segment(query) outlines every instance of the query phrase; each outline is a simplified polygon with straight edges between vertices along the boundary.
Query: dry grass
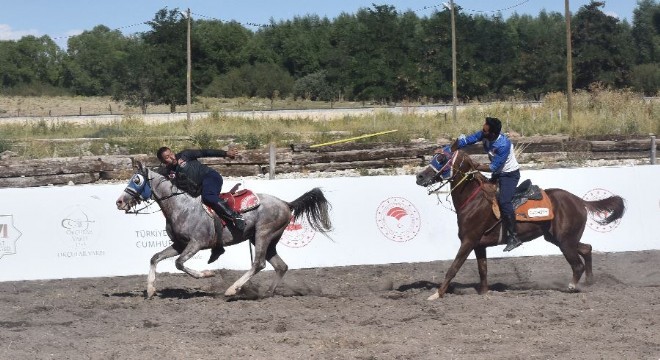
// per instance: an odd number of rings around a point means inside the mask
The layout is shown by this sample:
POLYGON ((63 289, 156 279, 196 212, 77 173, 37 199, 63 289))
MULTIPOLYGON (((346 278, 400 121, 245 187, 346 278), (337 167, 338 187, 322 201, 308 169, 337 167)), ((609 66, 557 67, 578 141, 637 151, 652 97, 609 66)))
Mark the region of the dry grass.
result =
MULTIPOLYGON (((594 88, 592 92, 577 92, 573 98, 573 123, 568 123, 566 97, 558 93, 547 95, 541 104, 525 104, 509 102, 470 105, 460 111, 456 123, 451 118, 451 114, 416 112, 414 107, 404 107, 403 114, 394 114, 385 110, 377 110, 368 116, 345 116, 321 120, 310 118, 258 118, 228 117, 222 111, 250 107, 270 107, 270 101, 261 99, 200 99, 195 105, 199 111, 210 111, 212 115, 188 124, 184 121, 156 124, 146 124, 141 116, 121 104, 111 103, 108 99, 70 98, 0 98, 0 109, 16 106, 43 110, 56 105, 62 111, 83 106, 99 109, 110 106, 128 111, 120 121, 104 124, 92 122, 80 125, 64 122, 52 122, 40 119, 20 124, 3 124, 0 117, 0 152, 10 149, 27 158, 86 155, 110 153, 151 153, 161 145, 169 145, 176 149, 191 147, 222 147, 231 143, 254 149, 272 142, 282 146, 299 142, 318 143, 394 129, 399 131, 390 134, 359 140, 363 142, 387 141, 403 143, 422 138, 433 141, 454 137, 462 133, 470 133, 480 128, 485 116, 496 116, 503 120, 505 132, 522 136, 564 134, 579 137, 594 135, 646 135, 660 132, 660 101, 645 99, 629 91, 607 91, 594 88), (55 138, 76 140, 54 142, 42 140, 55 138)), ((318 108, 329 107, 328 103, 294 102, 290 100, 279 100, 273 107, 290 109, 312 105, 318 108)))

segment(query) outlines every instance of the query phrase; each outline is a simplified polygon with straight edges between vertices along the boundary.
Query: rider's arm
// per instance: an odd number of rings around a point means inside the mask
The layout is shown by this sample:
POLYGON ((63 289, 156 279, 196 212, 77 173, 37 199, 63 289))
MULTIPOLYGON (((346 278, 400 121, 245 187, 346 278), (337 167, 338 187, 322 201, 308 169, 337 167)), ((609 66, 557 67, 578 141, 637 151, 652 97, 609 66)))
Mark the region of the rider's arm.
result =
POLYGON ((199 158, 206 157, 227 157, 227 152, 223 150, 205 149, 188 149, 184 150, 177 154, 177 159, 181 159, 185 161, 190 161, 195 160, 199 158))
POLYGON ((482 140, 483 138, 483 132, 480 130, 468 136, 461 135, 456 141, 456 143, 459 149, 476 143, 477 142, 482 140))
POLYGON ((505 163, 509 156, 511 149, 511 142, 507 139, 501 136, 492 145, 491 152, 493 155, 491 160, 490 167, 491 172, 496 172, 502 169, 505 163))

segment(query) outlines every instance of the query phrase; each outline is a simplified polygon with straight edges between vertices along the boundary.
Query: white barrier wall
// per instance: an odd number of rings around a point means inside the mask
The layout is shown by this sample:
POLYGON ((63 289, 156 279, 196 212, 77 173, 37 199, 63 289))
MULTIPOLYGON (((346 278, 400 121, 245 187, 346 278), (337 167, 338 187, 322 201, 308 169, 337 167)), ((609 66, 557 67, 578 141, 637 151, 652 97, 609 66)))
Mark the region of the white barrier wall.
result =
MULTIPOLYGON (((116 209, 115 202, 126 184, 113 185, 90 185, 0 190, 0 281, 131 275, 147 273, 151 256, 169 245, 162 213, 139 215, 126 214, 116 209)), ((270 180, 246 180, 243 185, 255 191, 274 195, 290 202, 313 187, 321 187, 332 205, 331 217, 335 229, 331 234, 332 240, 312 231, 307 224, 295 224, 287 230, 277 249, 290 268, 300 268, 427 261, 453 259, 458 249, 456 215, 448 209, 450 202, 443 193, 441 205, 435 195, 428 196, 425 189, 416 185, 414 176, 376 176, 370 177, 270 180)), ((660 234, 654 225, 660 218, 660 166, 538 170, 524 170, 521 178, 528 178, 543 188, 563 188, 582 198, 597 199, 614 192, 626 199, 627 211, 623 219, 608 226, 599 226, 590 220, 581 241, 593 244, 594 251, 609 252, 660 249, 660 234)), ((250 255, 247 242, 227 248, 227 252, 211 265, 206 264, 210 251, 201 252, 186 264, 196 269, 249 269, 250 255)), ((561 254, 557 248, 541 238, 523 245, 511 253, 502 253, 503 246, 488 249, 489 257, 561 254)), ((158 271, 177 272, 173 260, 165 260, 159 266, 158 271)), ((227 181, 224 188, 229 189, 235 183, 227 181)))

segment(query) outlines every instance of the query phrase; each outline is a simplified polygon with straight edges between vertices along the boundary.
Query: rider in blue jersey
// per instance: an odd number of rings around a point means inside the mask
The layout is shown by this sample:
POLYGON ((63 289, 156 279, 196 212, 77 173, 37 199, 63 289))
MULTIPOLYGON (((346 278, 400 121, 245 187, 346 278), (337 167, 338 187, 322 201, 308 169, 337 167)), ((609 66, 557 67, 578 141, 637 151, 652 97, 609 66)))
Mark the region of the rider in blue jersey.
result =
POLYGON ((487 117, 482 129, 468 136, 462 135, 457 139, 456 144, 459 149, 481 141, 483 146, 484 151, 488 154, 490 160, 490 164, 478 164, 477 170, 492 173, 491 181, 499 183, 499 188, 498 201, 500 208, 503 225, 506 231, 506 239, 507 245, 503 251, 511 251, 523 243, 518 238, 516 232, 516 223, 512 200, 514 194, 520 178, 519 165, 516 158, 513 146, 510 140, 506 135, 501 133, 502 123, 498 118, 487 117))

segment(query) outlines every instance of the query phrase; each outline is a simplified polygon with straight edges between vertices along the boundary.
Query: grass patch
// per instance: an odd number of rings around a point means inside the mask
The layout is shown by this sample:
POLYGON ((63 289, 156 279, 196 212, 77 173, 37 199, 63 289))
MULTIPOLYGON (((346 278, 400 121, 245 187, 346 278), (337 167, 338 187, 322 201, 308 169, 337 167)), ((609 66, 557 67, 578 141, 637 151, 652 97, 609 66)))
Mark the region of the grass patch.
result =
MULTIPOLYGON (((168 145, 176 151, 186 148, 217 148, 235 144, 246 149, 260 149, 273 142, 280 147, 299 142, 322 143, 396 129, 393 133, 357 140, 364 143, 383 142, 406 143, 414 139, 425 139, 431 141, 455 137, 462 133, 467 134, 480 129, 486 116, 496 116, 502 120, 504 131, 522 136, 564 134, 580 138, 596 135, 646 135, 660 132, 660 101, 646 99, 629 91, 611 91, 593 89, 589 92, 577 92, 573 98, 573 122, 568 122, 566 97, 560 93, 547 94, 540 104, 521 104, 513 101, 482 104, 474 103, 458 111, 458 122, 452 120, 450 107, 438 113, 415 112, 412 108, 404 107, 404 111, 398 114, 376 109, 369 115, 321 119, 312 117, 298 118, 230 117, 225 111, 229 107, 244 107, 260 105, 258 99, 203 99, 197 104, 211 115, 188 124, 185 120, 160 124, 147 124, 139 114, 129 114, 110 124, 92 122, 80 125, 44 118, 27 121, 21 124, 3 124, 0 118, 0 132, 3 137, 0 147, 16 151, 24 158, 63 156, 76 156, 82 153, 99 155, 121 151, 135 154, 140 153, 152 154, 159 146, 168 145), (49 143, 43 139, 78 139, 67 143, 49 143)), ((293 106, 293 100, 281 100, 278 106, 293 106)), ((270 102, 263 99, 262 103, 270 107, 270 102)))

